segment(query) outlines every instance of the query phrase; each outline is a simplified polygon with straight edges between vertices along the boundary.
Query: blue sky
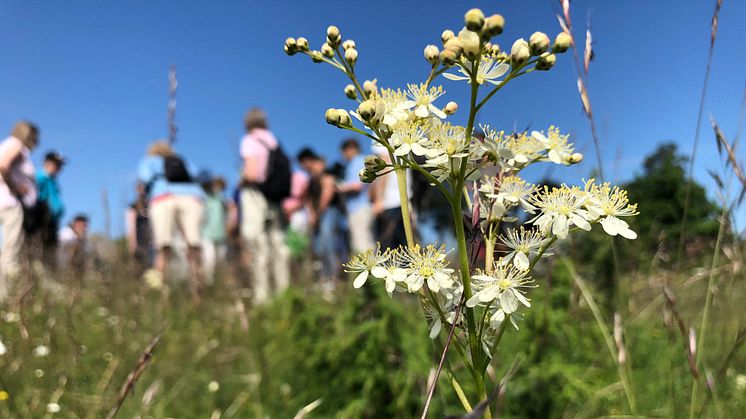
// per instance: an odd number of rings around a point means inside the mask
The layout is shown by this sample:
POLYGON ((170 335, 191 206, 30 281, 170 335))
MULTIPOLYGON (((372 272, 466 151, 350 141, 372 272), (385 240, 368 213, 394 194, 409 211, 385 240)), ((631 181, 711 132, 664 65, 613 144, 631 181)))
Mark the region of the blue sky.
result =
MULTIPOLYGON (((442 29, 459 29, 466 9, 480 6, 487 14, 501 13, 507 20, 505 32, 496 41, 507 49, 515 39, 541 29, 552 37, 560 30, 555 17, 557 2, 548 0, 455 2, 451 1, 264 1, 176 2, 18 1, 0 0, 0 57, 0 131, 8 132, 16 119, 27 118, 40 124, 43 144, 35 156, 37 163, 46 149, 57 148, 71 159, 61 179, 69 216, 80 211, 92 214, 94 230, 102 230, 101 190, 108 191, 115 235, 122 233, 122 211, 133 195, 134 171, 149 141, 166 135, 167 74, 170 63, 176 65, 180 82, 178 96, 179 151, 199 166, 235 180, 239 162, 237 155, 244 111, 257 104, 267 109, 273 129, 291 154, 308 144, 334 160, 343 132, 324 123, 325 108, 353 106, 341 93, 346 82, 342 74, 300 56, 288 57, 281 50, 286 36, 306 36, 318 49, 329 24, 338 24, 344 37, 356 40, 360 54, 358 70, 362 78, 377 78, 379 86, 399 87, 425 78, 428 67, 421 55, 424 45, 437 42, 442 29)), ((634 175, 643 157, 663 140, 675 140, 686 153, 691 149, 705 64, 714 1, 587 1, 573 1, 575 30, 582 33, 589 9, 597 58, 592 64, 589 89, 599 128, 607 177, 621 182, 634 175)), ((579 167, 552 172, 554 176, 570 182, 588 175, 595 165, 588 124, 580 109, 571 55, 560 56, 556 68, 547 73, 535 73, 511 83, 481 115, 479 121, 503 128, 556 125, 573 134, 577 148, 588 156, 579 167)), ((724 1, 705 112, 714 115, 730 138, 734 135, 746 78, 746 58, 743 31, 746 15, 746 2, 724 1)), ((709 123, 703 122, 697 160, 696 178, 709 185, 706 170, 720 168, 709 123)), ((466 106, 465 84, 440 79, 449 99, 466 106)))

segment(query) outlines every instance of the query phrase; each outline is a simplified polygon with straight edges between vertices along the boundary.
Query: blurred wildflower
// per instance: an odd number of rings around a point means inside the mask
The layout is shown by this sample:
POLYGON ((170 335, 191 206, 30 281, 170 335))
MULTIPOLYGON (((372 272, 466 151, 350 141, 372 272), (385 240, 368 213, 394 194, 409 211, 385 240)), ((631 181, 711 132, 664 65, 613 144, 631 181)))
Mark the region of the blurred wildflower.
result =
POLYGON ((49 355, 50 351, 48 347, 43 345, 39 345, 33 349, 33 355, 37 357, 45 357, 49 355))
POLYGON ((48 403, 46 407, 46 411, 49 413, 53 413, 52 414, 60 412, 61 408, 59 404, 57 403, 48 403))
POLYGON ((210 393, 214 393, 218 391, 220 387, 220 384, 216 381, 212 380, 214 381, 210 381, 207 387, 207 388, 210 393))
POLYGON ((9 394, 7 391, 1 390, 0 391, 0 401, 4 401, 9 399, 9 394))
POLYGON ((5 355, 7 353, 7 349, 1 339, 0 341, 0 356, 5 355))

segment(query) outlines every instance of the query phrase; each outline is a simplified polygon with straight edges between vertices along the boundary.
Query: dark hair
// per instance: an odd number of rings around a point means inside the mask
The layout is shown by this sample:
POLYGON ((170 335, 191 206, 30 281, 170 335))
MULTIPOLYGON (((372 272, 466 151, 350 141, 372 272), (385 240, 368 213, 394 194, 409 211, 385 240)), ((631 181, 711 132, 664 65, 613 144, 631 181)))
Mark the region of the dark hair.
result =
POLYGON ((348 149, 352 147, 353 148, 358 151, 360 151, 361 150, 359 142, 354 138, 348 138, 342 142, 340 149, 343 151, 348 149))
POLYGON ((318 154, 317 154, 311 149, 306 147, 301 150, 297 155, 297 159, 300 163, 301 162, 305 160, 321 160, 321 159, 318 154))
POLYGON ((77 214, 73 219, 72 221, 73 223, 78 222, 83 222, 88 223, 89 221, 89 219, 87 215, 83 214, 77 214))

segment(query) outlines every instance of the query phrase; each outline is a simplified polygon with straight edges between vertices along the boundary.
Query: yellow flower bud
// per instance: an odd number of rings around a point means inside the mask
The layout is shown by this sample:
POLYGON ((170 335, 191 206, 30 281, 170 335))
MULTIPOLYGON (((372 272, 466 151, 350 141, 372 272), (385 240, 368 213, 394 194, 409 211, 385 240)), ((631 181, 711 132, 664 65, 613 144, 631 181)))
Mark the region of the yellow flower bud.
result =
POLYGON ((457 102, 451 101, 449 102, 448 102, 443 110, 447 115, 451 115, 455 114, 458 108, 457 102))
POLYGON ((315 51, 311 51, 310 54, 312 61, 316 63, 319 63, 323 61, 323 56, 320 51, 314 50, 315 51))
POLYGON ((331 125, 337 126, 340 122, 340 116, 337 110, 338 109, 330 108, 326 110, 325 116, 326 122, 331 125))
POLYGON ((540 55, 535 69, 545 71, 550 69, 554 66, 556 62, 556 58, 555 54, 549 52, 545 52, 540 55))
POLYGON ((335 53, 333 48, 327 43, 324 43, 321 48, 321 53, 325 56, 329 58, 333 57, 335 53))
POLYGON ((355 86, 351 84, 349 84, 345 86, 344 90, 345 94, 348 98, 353 99, 353 100, 357 98, 357 92, 355 86))
POLYGON ((336 109, 336 111, 339 117, 339 126, 343 127, 347 127, 352 126, 352 122, 351 118, 349 114, 346 110, 342 109, 336 109))
POLYGON ((571 155, 569 160, 570 164, 575 164, 579 163, 583 160, 584 156, 582 153, 580 153, 576 152, 571 155))
POLYGON ((357 111, 361 118, 365 121, 369 121, 375 116, 376 110, 376 104, 371 100, 366 100, 360 104, 357 111))
POLYGON ((542 32, 536 32, 531 35, 529 42, 529 47, 531 55, 540 55, 547 50, 550 44, 550 40, 548 36, 542 32))
POLYGON ((474 32, 478 32, 482 30, 485 20, 484 14, 481 10, 477 8, 473 8, 468 11, 465 15, 465 25, 467 29, 474 32))
POLYGON ((306 38, 302 37, 298 37, 296 41, 299 51, 306 52, 309 50, 309 44, 306 38))
POLYGON ((463 49, 462 45, 459 39, 454 37, 455 38, 450 38, 444 45, 444 49, 451 51, 458 57, 462 53, 463 49))
POLYGON ((565 32, 560 32, 555 39, 553 48, 553 52, 559 53, 563 53, 572 46, 573 42, 571 35, 565 32))
POLYGON ((479 56, 480 52, 480 38, 478 34, 470 30, 466 29, 463 29, 459 32, 458 39, 463 49, 463 53, 470 59, 475 59, 479 56))
POLYGON ((351 40, 347 40, 342 43, 342 48, 345 50, 352 48, 356 48, 356 44, 355 41, 351 40))
POLYGON ((358 54, 357 50, 353 48, 350 48, 345 51, 344 56, 345 54, 345 59, 350 66, 353 66, 357 60, 358 54))
POLYGON ((291 37, 290 37, 285 40, 284 49, 284 51, 289 55, 294 55, 298 50, 298 46, 295 39, 291 37))
POLYGON ((444 49, 446 50, 441 51, 440 55, 440 59, 443 64, 448 67, 455 65, 455 63, 458 57, 452 50, 444 49))
POLYGON ((441 39, 443 44, 445 45, 448 40, 455 37, 455 33, 451 30, 445 30, 442 32, 441 39))
POLYGON ((366 96, 366 97, 370 97, 375 94, 377 94, 377 84, 376 86, 377 81, 375 78, 373 81, 367 80, 363 83, 363 90, 366 96))
POLYGON ((511 49, 511 63, 514 68, 522 64, 528 60, 530 56, 530 53, 528 43, 522 38, 515 41, 511 49))
POLYGON ((440 52, 437 46, 433 45, 427 45, 424 50, 424 57, 431 65, 436 66, 439 61, 439 56, 440 52))
POLYGON ((503 30, 505 22, 504 18, 500 14, 496 14, 486 18, 484 23, 483 32, 491 36, 495 36, 501 34, 503 30))
POLYGON ((327 41, 333 49, 337 48, 340 44, 341 40, 341 35, 339 29, 335 26, 329 26, 327 30, 327 41))

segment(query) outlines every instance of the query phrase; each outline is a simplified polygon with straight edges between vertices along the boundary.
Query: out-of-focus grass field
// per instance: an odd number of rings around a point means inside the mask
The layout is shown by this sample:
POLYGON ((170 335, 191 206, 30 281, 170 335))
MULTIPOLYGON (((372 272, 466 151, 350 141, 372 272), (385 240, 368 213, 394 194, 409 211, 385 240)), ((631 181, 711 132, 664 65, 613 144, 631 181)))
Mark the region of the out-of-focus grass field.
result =
MULTIPOLYGON (((422 410, 428 377, 439 355, 427 337, 427 326, 414 300, 388 298, 379 285, 354 291, 349 283, 341 284, 333 295, 320 295, 310 274, 296 276, 294 287, 268 306, 250 309, 248 295, 225 276, 210 288, 202 305, 194 306, 183 284, 176 284, 167 302, 120 268, 91 276, 82 283, 56 281, 55 286, 36 286, 20 306, 4 306, 1 312, 0 337, 7 350, 0 358, 0 391, 7 391, 7 399, 0 401, 0 418, 52 417, 47 404, 57 403, 61 409, 53 416, 71 418, 103 418, 117 402, 118 392, 152 338, 162 330, 161 340, 132 393, 125 400, 118 417, 191 418, 293 417, 303 407, 319 399, 322 403, 306 417, 416 417, 422 410)), ((520 323, 520 331, 509 329, 494 364, 494 379, 518 356, 522 365, 499 402, 503 417, 594 417, 629 413, 615 361, 610 355, 600 331, 564 263, 544 264, 545 277, 531 293, 534 304, 520 323)), ((614 330, 614 313, 603 307, 615 307, 623 326, 626 357, 623 367, 630 369, 638 415, 657 417, 687 417, 692 378, 685 354, 685 343, 663 295, 663 283, 668 283, 676 298, 676 309, 685 325, 698 325, 705 296, 706 277, 695 268, 676 272, 660 270, 653 274, 632 273, 621 278, 615 303, 607 304, 587 277, 609 329, 614 330)), ((709 332, 704 347, 703 372, 713 385, 701 388, 700 402, 708 402, 700 417, 741 417, 746 409, 746 355, 744 351, 743 272, 731 263, 718 271, 709 332)), ((459 413, 460 409, 444 373, 436 393, 430 418, 459 413)))

